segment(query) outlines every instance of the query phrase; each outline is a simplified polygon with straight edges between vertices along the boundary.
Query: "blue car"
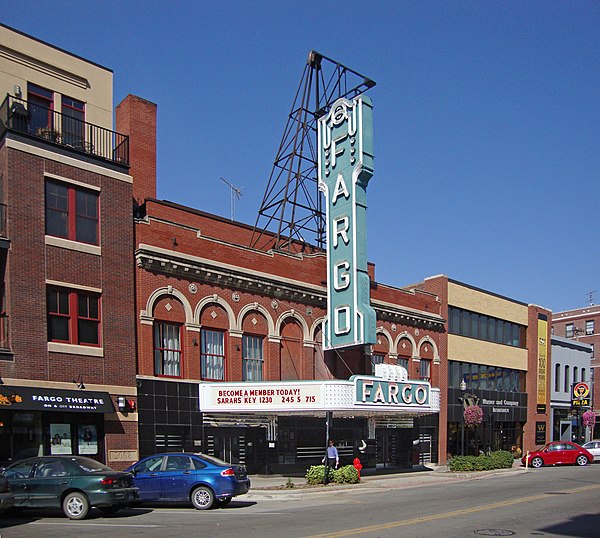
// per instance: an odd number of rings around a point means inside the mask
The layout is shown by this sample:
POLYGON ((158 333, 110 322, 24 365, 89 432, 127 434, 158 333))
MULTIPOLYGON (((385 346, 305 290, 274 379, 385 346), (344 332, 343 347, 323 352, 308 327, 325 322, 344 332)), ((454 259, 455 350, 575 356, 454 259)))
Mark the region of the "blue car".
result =
POLYGON ((220 507, 228 504, 233 497, 247 493, 251 487, 245 466, 230 464, 215 457, 202 454, 186 453, 163 453, 146 457, 126 470, 134 475, 134 484, 139 490, 139 503, 164 502, 191 502, 196 509, 203 510, 216 506, 220 507))

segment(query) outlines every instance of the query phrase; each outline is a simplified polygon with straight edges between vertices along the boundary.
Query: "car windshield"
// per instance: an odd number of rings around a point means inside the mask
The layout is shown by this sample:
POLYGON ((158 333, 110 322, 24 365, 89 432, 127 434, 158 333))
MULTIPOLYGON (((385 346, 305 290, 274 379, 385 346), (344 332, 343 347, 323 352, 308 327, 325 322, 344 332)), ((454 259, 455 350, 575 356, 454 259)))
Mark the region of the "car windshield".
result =
POLYGON ((79 468, 85 472, 90 473, 97 473, 101 472, 112 471, 110 468, 94 460, 87 458, 73 458, 72 460, 77 466, 79 468))
POLYGON ((198 456, 207 461, 213 464, 221 466, 230 466, 233 465, 229 463, 216 457, 207 455, 199 452, 198 456))

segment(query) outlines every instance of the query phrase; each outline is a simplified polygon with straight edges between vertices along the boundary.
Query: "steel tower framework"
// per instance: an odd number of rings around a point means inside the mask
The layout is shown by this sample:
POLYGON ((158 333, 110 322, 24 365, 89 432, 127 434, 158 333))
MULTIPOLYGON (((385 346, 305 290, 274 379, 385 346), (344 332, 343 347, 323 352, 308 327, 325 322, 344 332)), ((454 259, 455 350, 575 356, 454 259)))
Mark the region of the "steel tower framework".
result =
POLYGON ((318 167, 317 124, 319 118, 328 113, 333 103, 341 97, 351 99, 376 85, 374 81, 343 65, 315 51, 310 51, 306 65, 292 106, 260 208, 252 236, 251 247, 262 249, 294 250, 310 248, 311 243, 321 249, 325 247, 325 217, 322 206, 322 197, 318 190, 318 167))

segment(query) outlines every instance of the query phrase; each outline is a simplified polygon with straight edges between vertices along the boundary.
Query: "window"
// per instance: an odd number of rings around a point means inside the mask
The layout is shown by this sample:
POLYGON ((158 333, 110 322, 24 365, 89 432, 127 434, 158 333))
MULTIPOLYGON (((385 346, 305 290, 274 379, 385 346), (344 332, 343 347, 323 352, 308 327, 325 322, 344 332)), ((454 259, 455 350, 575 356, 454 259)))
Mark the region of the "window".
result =
POLYGON ((100 299, 98 295, 84 292, 51 287, 47 291, 47 317, 48 341, 81 345, 98 346, 100 342, 100 299))
POLYGON ((201 333, 201 375, 203 379, 218 380, 225 380, 224 371, 225 360, 224 341, 224 333, 221 331, 203 329, 201 333))
POLYGON ((595 328, 594 325, 594 320, 586 320, 585 325, 585 334, 588 335, 593 335, 594 333, 595 328))
POLYGON ((397 364, 402 367, 406 369, 408 373, 409 360, 408 358, 400 357, 399 357, 397 359, 397 364))
POLYGON ((577 378, 578 376, 578 367, 576 366, 574 366, 573 371, 573 383, 575 383, 579 380, 577 378))
POLYGON ((85 107, 84 103, 68 97, 62 96, 62 143, 73 146, 79 149, 84 149, 84 123, 85 107))
POLYGON ((560 376, 561 366, 558 362, 556 365, 555 363, 555 371, 554 388, 555 392, 559 392, 560 390, 560 376))
POLYGON ((581 373, 581 381, 584 382, 586 381, 586 369, 584 368, 582 368, 581 373))
POLYGON ((574 324, 572 323, 568 323, 570 324, 566 324, 565 329, 565 337, 568 338, 572 338, 574 335, 574 324))
POLYGON ((181 377, 181 358, 182 354, 180 336, 180 325, 159 321, 155 321, 154 326, 154 353, 155 375, 164 376, 181 377))
POLYGON ((420 362, 420 379, 426 381, 431 381, 431 361, 427 359, 421 359, 420 362))
POLYGON ((53 92, 44 88, 32 84, 28 84, 28 102, 31 133, 44 136, 45 132, 53 130, 53 92))
POLYGON ((263 338, 255 336, 243 335, 243 381, 263 381, 263 338))
POLYGON ((589 344, 591 345, 591 353, 590 358, 592 359, 596 358, 594 356, 594 343, 589 344))
POLYGON ((375 365, 378 364, 383 364, 385 361, 385 354, 377 353, 372 353, 371 358, 371 370, 372 375, 375 375, 375 365))
POLYGON ((72 186, 56 182, 47 181, 45 194, 46 216, 46 234, 80 242, 98 245, 98 194, 94 192, 76 188, 72 186))
POLYGON ((481 314, 464 310, 450 305, 449 310, 449 321, 448 325, 450 334, 454 334, 474 338, 481 340, 507 345, 524 348, 526 340, 526 327, 515 323, 494 318, 481 314))
POLYGON ((564 385, 564 392, 568 393, 570 392, 569 381, 569 366, 567 365, 565 366, 564 385))

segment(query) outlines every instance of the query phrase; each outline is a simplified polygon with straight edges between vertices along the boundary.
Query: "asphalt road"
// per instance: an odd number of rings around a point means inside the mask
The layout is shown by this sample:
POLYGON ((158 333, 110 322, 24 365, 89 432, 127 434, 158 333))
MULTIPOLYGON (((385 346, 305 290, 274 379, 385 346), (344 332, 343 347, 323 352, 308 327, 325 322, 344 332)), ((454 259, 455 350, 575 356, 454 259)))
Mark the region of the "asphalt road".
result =
POLYGON ((3 516, 0 520, 0 534, 1 538, 104 537, 192 537, 260 537, 264 538, 297 537, 432 537, 457 538, 481 536, 532 536, 594 538, 600 537, 600 464, 583 467, 559 467, 488 476, 479 479, 462 481, 451 480, 433 485, 330 492, 304 495, 295 499, 289 498, 247 501, 240 497, 225 508, 201 512, 186 506, 145 508, 125 510, 111 517, 103 517, 95 509, 89 519, 82 521, 69 521, 59 512, 32 510, 21 513, 18 518, 3 516))

